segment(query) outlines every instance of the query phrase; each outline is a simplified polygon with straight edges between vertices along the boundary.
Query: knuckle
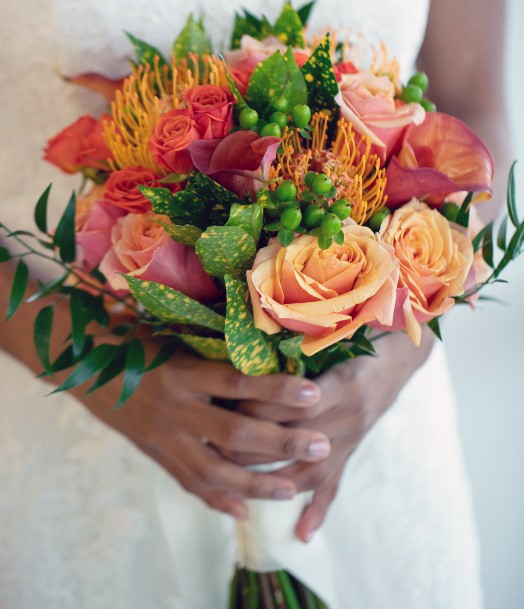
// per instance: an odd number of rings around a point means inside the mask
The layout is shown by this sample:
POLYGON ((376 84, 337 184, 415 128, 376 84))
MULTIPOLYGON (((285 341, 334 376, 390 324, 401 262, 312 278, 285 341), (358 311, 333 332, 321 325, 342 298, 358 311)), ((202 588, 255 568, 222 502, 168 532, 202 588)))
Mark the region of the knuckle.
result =
POLYGON ((264 497, 268 494, 265 490, 265 486, 262 481, 260 477, 253 475, 249 477, 249 478, 246 484, 246 492, 248 497, 253 498, 257 498, 264 497))
POLYGON ((325 466, 319 466, 312 469, 308 477, 307 484, 309 489, 317 489, 321 487, 325 484, 327 476, 327 472, 325 466))
POLYGON ((202 483, 209 486, 213 486, 217 482, 219 475, 219 467, 217 464, 210 462, 204 462, 199 464, 195 469, 195 475, 198 480, 202 483))
POLYGON ((292 457, 297 456, 300 450, 301 446, 301 442, 297 433, 292 431, 289 431, 283 435, 282 439, 281 444, 282 451, 285 456, 292 457))

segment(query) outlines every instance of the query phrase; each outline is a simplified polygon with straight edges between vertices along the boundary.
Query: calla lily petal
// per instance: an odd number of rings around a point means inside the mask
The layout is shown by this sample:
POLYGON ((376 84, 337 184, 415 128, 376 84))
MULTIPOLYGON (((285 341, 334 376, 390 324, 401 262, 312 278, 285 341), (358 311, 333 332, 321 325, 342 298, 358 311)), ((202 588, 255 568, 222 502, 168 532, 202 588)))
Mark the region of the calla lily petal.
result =
POLYGON ((100 94, 109 101, 113 101, 117 91, 121 89, 125 79, 110 79, 98 73, 87 73, 72 77, 65 77, 66 82, 88 88, 100 94))

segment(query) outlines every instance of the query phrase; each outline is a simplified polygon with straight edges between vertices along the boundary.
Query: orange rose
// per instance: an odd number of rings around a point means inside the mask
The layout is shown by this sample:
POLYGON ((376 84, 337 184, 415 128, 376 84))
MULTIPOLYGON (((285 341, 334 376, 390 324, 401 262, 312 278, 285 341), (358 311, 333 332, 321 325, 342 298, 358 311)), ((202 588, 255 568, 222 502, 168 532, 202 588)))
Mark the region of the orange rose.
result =
POLYGON ((227 88, 213 85, 201 85, 189 90, 186 94, 185 99, 188 106, 190 116, 196 121, 197 127, 204 139, 224 138, 230 131, 233 125, 233 108, 235 101, 227 88))
POLYGON ((315 237, 306 235, 298 238, 286 249, 276 242, 258 252, 253 269, 247 275, 253 304, 255 323, 258 328, 269 334, 278 333, 282 327, 305 335, 302 348, 305 355, 312 355, 344 339, 350 338, 361 326, 376 321, 384 325, 390 325, 393 319, 398 272, 398 264, 390 247, 381 243, 370 229, 352 223, 342 229, 346 238, 343 245, 333 245, 326 251, 321 250, 315 237))
POLYGON ((159 179, 152 170, 142 167, 128 167, 122 170, 113 172, 106 183, 103 198, 115 206, 128 212, 137 212, 146 211, 151 208, 150 202, 140 191, 138 187, 140 185, 152 187, 160 187, 159 179))
POLYGON ((104 115, 98 122, 95 118, 85 115, 62 131, 49 141, 44 152, 44 159, 58 167, 66 173, 75 173, 86 167, 104 170, 109 170, 107 161, 113 157, 103 137, 103 120, 110 118, 104 115))
POLYGON ((174 173, 187 174, 193 167, 190 155, 187 150, 191 143, 201 138, 195 119, 190 116, 188 110, 177 110, 173 109, 162 115, 157 123, 149 140, 149 148, 156 163, 162 167, 174 173))
POLYGON ((385 220, 381 228, 382 240, 393 247, 396 255, 400 262, 400 272, 395 317, 391 330, 406 329, 414 344, 419 345, 421 341, 421 324, 445 313, 453 307, 455 302, 453 297, 463 294, 466 281, 473 263, 473 249, 471 241, 460 227, 449 222, 442 214, 417 200, 413 200, 396 211, 385 220))

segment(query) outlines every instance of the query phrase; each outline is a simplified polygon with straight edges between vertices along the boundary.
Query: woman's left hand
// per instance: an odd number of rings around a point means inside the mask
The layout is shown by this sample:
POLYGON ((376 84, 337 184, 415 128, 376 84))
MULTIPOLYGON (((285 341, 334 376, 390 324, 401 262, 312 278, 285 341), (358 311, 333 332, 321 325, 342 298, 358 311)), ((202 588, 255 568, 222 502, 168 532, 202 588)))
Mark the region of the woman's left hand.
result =
POLYGON ((294 481, 300 491, 314 491, 311 503, 305 510, 297 526, 296 533, 301 540, 308 542, 315 531, 319 529, 335 496, 346 464, 349 458, 373 426, 395 401, 400 391, 415 371, 425 362, 431 351, 434 339, 427 327, 421 347, 415 348, 405 334, 391 334, 379 340, 377 344, 378 358, 362 357, 336 367, 316 380, 321 390, 321 398, 316 405, 305 408, 282 407, 273 403, 253 402, 243 402, 240 406, 241 411, 252 416, 288 425, 322 432, 330 438, 332 447, 329 457, 316 463, 295 463, 280 470, 278 474, 294 481))

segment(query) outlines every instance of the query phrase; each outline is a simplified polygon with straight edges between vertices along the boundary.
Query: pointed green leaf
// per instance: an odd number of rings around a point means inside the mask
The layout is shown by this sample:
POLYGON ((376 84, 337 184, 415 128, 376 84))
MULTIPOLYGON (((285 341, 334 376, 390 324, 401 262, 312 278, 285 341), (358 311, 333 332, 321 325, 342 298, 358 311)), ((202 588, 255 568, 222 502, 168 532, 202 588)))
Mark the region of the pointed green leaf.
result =
POLYGON ((235 367, 244 374, 256 376, 275 373, 279 371, 279 364, 277 356, 262 332, 255 327, 252 314, 248 306, 248 293, 247 284, 226 275, 225 280, 227 292, 227 308, 225 332, 226 342, 231 360, 235 367))
POLYGON ((122 392, 120 398, 113 411, 118 409, 124 405, 132 396, 139 386, 143 378, 145 365, 145 351, 142 342, 138 340, 134 340, 128 344, 122 392))
POLYGON ((212 179, 204 174, 196 172, 192 172, 185 190, 191 192, 204 202, 205 207, 208 214, 208 218, 206 226, 225 224, 228 219, 230 210, 232 205, 237 204, 241 205, 245 202, 232 192, 220 185, 212 179))
POLYGON ((507 248, 506 242, 507 234, 507 227, 508 217, 506 216, 503 220, 499 229, 497 239, 497 244, 500 249, 505 252, 507 248))
POLYGON ((118 347, 113 345, 104 344, 97 347, 90 351, 86 358, 81 361, 67 379, 56 389, 51 393, 53 394, 69 390, 83 384, 108 366, 112 362, 118 351, 118 347))
POLYGON ((229 361, 229 355, 226 343, 223 339, 196 336, 185 334, 175 334, 181 341, 207 360, 218 361, 229 361))
POLYGON ((231 207, 230 216, 225 226, 237 226, 241 228, 251 235, 257 244, 262 229, 263 221, 263 211, 261 206, 257 204, 247 205, 236 205, 236 204, 231 207))
POLYGON ((331 47, 330 34, 328 33, 313 53, 302 69, 305 79, 309 96, 309 105, 313 113, 323 111, 328 111, 334 117, 338 117, 338 106, 335 101, 335 97, 339 91, 338 83, 333 68, 331 57, 331 47))
POLYGON ((42 309, 38 314, 35 321, 34 332, 34 341, 37 354, 45 370, 49 374, 51 374, 52 370, 50 359, 50 346, 52 327, 53 323, 54 305, 52 305, 42 309))
POLYGON ((132 296, 154 316, 163 323, 196 325, 220 332, 224 330, 224 320, 222 316, 196 301, 173 289, 158 283, 146 281, 128 276, 124 276, 129 285, 132 296))
POLYGON ((469 226, 469 222, 471 205, 473 198, 473 193, 469 193, 465 199, 459 211, 457 218, 455 222, 459 225, 466 228, 469 226))
POLYGON ((437 317, 432 320, 427 324, 428 326, 439 340, 442 341, 442 336, 440 327, 439 318, 437 317))
POLYGON ((474 252, 476 253, 480 248, 481 245, 488 230, 489 230, 489 226, 486 226, 477 234, 472 243, 474 252))
POLYGON ((288 49, 284 56, 278 51, 262 62, 256 67, 251 77, 246 97, 249 105, 261 112, 275 99, 283 98, 287 100, 291 108, 299 104, 306 104, 308 97, 305 79, 294 58, 292 49, 288 49))
POLYGON ((170 360, 177 351, 177 345, 173 343, 167 343, 161 347, 154 359, 146 369, 145 372, 150 372, 161 366, 170 360))
POLYGON ((510 172, 508 181, 507 194, 507 207, 509 216, 512 223, 517 229, 520 224, 517 208, 515 182, 515 170, 517 162, 516 160, 512 165, 510 172))
POLYGON ((48 199, 52 185, 51 183, 40 197, 35 208, 34 217, 36 225, 40 231, 46 234, 48 233, 47 226, 47 217, 48 199))
POLYGON ((120 347, 113 360, 100 374, 94 383, 87 392, 86 395, 93 393, 104 386, 108 384, 122 373, 126 364, 128 347, 129 343, 123 343, 120 347))
POLYGON ((234 98, 236 102, 235 111, 237 115, 243 110, 249 106, 243 97, 230 72, 224 58, 221 56, 226 73, 227 78, 230 91, 234 98))
POLYGON ((306 25, 308 21, 312 11, 316 3, 316 0, 313 0, 299 9, 298 12, 299 17, 301 21, 304 26, 306 25))
POLYGON ((31 295, 26 301, 27 303, 31 303, 35 302, 40 299, 54 293, 60 289, 63 285, 66 280, 70 276, 69 272, 64 275, 45 284, 41 282, 38 291, 31 295))
POLYGON ((189 58, 190 54, 200 55, 212 53, 211 43, 206 31, 201 22, 196 22, 191 14, 175 42, 173 52, 174 58, 178 61, 189 58))
POLYGON ((261 21, 247 12, 245 17, 237 13, 235 16, 235 20, 231 43, 231 49, 234 50, 240 48, 241 39, 245 34, 256 39, 262 39, 262 21, 261 21))
POLYGON ((273 29, 276 36, 283 44, 294 47, 304 48, 304 27, 301 19, 298 13, 292 7, 290 2, 287 2, 273 29))
POLYGON ((159 56, 159 66, 161 67, 167 64, 167 63, 161 52, 154 46, 140 39, 128 32, 125 32, 134 49, 138 63, 144 65, 155 66, 155 56, 159 56))
POLYGON ((494 267, 494 254, 493 231, 493 223, 490 223, 487 227, 483 242, 482 249, 483 257, 486 263, 493 269, 494 267))
POLYGON ((206 211, 204 201, 198 196, 187 190, 172 193, 168 188, 156 188, 139 186, 140 192, 151 202, 153 212, 162 215, 167 215, 174 223, 179 225, 194 224, 201 226, 204 221, 206 211))
POLYGON ((18 264, 15 271, 10 298, 7 311, 6 318, 8 321, 14 315, 22 303, 24 298, 28 283, 29 275, 28 267, 23 260, 19 260, 18 264))
POLYGON ((8 249, 4 247, 0 247, 0 263, 6 262, 10 260, 11 259, 11 255, 8 249))
POLYGON ((74 261, 76 256, 75 225, 76 195, 73 193, 66 209, 59 223, 54 236, 54 245, 59 248, 60 257, 63 262, 70 263, 74 261))
POLYGON ((166 232, 171 238, 184 245, 194 247, 196 243, 202 234, 202 230, 199 228, 188 224, 183 226, 169 223, 158 220, 152 220, 156 223, 163 227, 166 232))
POLYGON ((253 237, 237 226, 211 226, 201 236, 196 245, 196 252, 200 258, 207 273, 212 276, 222 279, 225 274, 240 278, 251 265, 256 253, 256 246, 253 237))

